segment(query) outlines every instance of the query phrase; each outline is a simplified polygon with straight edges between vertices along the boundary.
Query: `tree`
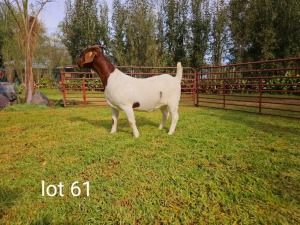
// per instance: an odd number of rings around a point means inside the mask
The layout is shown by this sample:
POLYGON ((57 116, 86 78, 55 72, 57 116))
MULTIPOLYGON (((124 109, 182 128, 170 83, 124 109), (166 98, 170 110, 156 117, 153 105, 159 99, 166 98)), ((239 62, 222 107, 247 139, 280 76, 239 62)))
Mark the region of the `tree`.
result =
POLYGON ((34 80, 32 68, 32 59, 38 45, 39 29, 38 16, 44 7, 48 3, 53 1, 51 0, 44 0, 36 1, 36 5, 30 4, 28 0, 4 0, 4 2, 8 8, 11 15, 12 15, 17 26, 17 31, 19 35, 19 43, 22 51, 25 57, 25 94, 26 102, 29 103, 31 102, 34 92, 34 80), (31 9, 29 12, 29 7, 31 9))
POLYGON ((100 4, 99 7, 99 17, 100 29, 101 41, 103 42, 99 43, 104 46, 105 46, 105 50, 108 55, 111 53, 111 40, 110 35, 111 37, 111 31, 109 25, 109 18, 108 13, 109 15, 109 9, 106 1, 103 0, 100 4))
POLYGON ((111 40, 112 38, 112 52, 114 59, 115 63, 119 65, 128 65, 126 54, 127 54, 126 46, 125 33, 125 29, 126 11, 125 7, 121 2, 120 0, 114 0, 113 3, 112 24, 112 35, 111 40))
POLYGON ((211 56, 213 65, 221 65, 222 61, 225 57, 226 51, 227 51, 228 41, 228 36, 229 32, 227 28, 228 26, 228 18, 227 14, 228 10, 227 6, 224 0, 218 0, 213 2, 211 16, 212 14, 211 23, 211 42, 210 40, 211 56))
POLYGON ((279 58, 298 57, 300 54, 300 1, 296 0, 284 1, 280 1, 278 0, 271 3, 274 8, 275 13, 276 11, 276 16, 274 20, 274 29, 276 32, 276 47, 274 51, 275 58, 279 58))
POLYGON ((144 0, 140 1, 136 0, 127 0, 123 5, 120 0, 114 0, 113 4, 112 25, 112 53, 115 58, 116 63, 120 65, 147 65, 145 66, 157 65, 159 56, 158 54, 156 42, 156 20, 154 10, 154 5, 148 0, 144 0))
POLYGON ((72 63, 71 58, 65 46, 62 44, 58 34, 56 34, 49 37, 45 34, 41 39, 41 44, 37 52, 37 59, 35 59, 35 62, 40 64, 44 64, 48 67, 46 68, 54 69, 63 65, 71 64, 72 63))
POLYGON ((75 4, 73 5, 71 0, 66 0, 66 12, 64 20, 60 24, 60 28, 62 33, 61 38, 63 43, 67 48, 72 58, 73 63, 76 63, 78 53, 89 45, 99 44, 103 39, 100 32, 101 30, 99 24, 97 8, 98 0, 75 0, 75 4))
POLYGON ((2 3, 0 3, 0 68, 3 67, 3 53, 6 41, 8 38, 6 37, 10 37, 11 40, 13 36, 12 29, 10 29, 11 24, 10 21, 9 17, 9 13, 6 6, 2 3))
POLYGON ((16 70, 21 79, 22 83, 25 83, 25 78, 23 70, 24 70, 24 55, 20 53, 20 47, 17 38, 17 31, 14 19, 10 12, 5 4, 0 4, 1 8, 0 31, 0 54, 2 57, 2 66, 6 68, 7 72, 6 74, 8 82, 13 82, 14 72, 16 70))
POLYGON ((152 9, 153 7, 148 0, 126 0, 126 7, 127 15, 125 31, 127 48, 127 56, 129 59, 129 64, 134 65, 138 65, 151 66, 155 64, 157 56, 156 47, 155 24, 155 17, 152 9))
POLYGON ((156 34, 156 49, 158 58, 157 59, 156 65, 159 66, 164 66, 167 64, 166 57, 167 59, 165 43, 164 37, 165 37, 164 21, 164 17, 162 0, 155 0, 157 1, 153 3, 156 5, 156 10, 157 14, 156 19, 156 26, 155 30, 156 34))
POLYGON ((230 26, 231 36, 233 43, 231 53, 235 62, 244 61, 252 61, 274 59, 278 58, 297 57, 300 53, 300 13, 300 2, 297 0, 284 1, 274 0, 269 0, 261 1, 257 0, 253 1, 247 0, 231 0, 229 5, 230 7, 230 26))
POLYGON ((180 1, 178 0, 167 0, 163 2, 163 10, 165 13, 164 19, 165 35, 165 42, 167 54, 168 55, 167 62, 169 64, 174 64, 174 62, 182 61, 183 65, 187 63, 187 58, 188 28, 188 23, 189 1, 185 0, 180 1))
POLYGON ((189 24, 191 34, 191 38, 189 40, 190 66, 197 67, 201 66, 205 64, 205 59, 208 49, 208 44, 210 29, 210 19, 209 4, 209 0, 195 0, 191 2, 191 18, 189 24))
POLYGON ((248 56, 251 61, 272 59, 276 58, 274 51, 276 47, 276 31, 274 25, 274 20, 276 16, 277 12, 275 11, 273 6, 274 0, 268 0, 264 1, 254 1, 250 3, 248 10, 248 15, 247 22, 250 29, 249 33, 250 39, 248 43, 248 51, 247 49, 248 56))
POLYGON ((238 63, 244 61, 246 56, 245 54, 247 49, 247 45, 249 38, 249 28, 246 24, 246 18, 247 14, 246 9, 247 1, 233 0, 232 0, 229 5, 230 22, 229 23, 232 41, 232 48, 231 46, 230 52, 232 56, 231 62, 236 63, 238 63))
POLYGON ((5 22, 4 11, 5 7, 4 9, 4 4, 0 3, 0 68, 3 67, 3 63, 2 48, 4 40, 4 32, 5 22))

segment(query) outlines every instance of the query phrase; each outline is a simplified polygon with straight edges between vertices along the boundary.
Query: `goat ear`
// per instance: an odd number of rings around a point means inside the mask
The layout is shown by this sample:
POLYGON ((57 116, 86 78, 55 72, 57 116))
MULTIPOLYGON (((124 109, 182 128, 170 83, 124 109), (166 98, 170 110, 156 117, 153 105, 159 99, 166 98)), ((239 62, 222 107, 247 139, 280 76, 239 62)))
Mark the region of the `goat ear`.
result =
POLYGON ((93 61, 96 54, 95 52, 91 51, 85 54, 85 59, 83 64, 91 63, 93 61))

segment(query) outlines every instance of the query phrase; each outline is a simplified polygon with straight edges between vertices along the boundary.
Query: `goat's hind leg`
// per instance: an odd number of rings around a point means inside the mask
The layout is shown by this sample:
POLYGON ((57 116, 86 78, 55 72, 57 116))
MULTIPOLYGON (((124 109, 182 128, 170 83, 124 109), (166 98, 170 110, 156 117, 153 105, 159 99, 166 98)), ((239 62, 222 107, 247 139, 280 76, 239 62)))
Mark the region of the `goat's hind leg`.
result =
POLYGON ((162 119, 158 129, 162 129, 164 128, 169 115, 168 107, 165 105, 166 106, 162 106, 160 109, 162 113, 162 119))
POLYGON ((112 112, 112 126, 110 134, 111 133, 115 133, 117 131, 117 127, 119 112, 119 110, 115 108, 111 108, 112 112))

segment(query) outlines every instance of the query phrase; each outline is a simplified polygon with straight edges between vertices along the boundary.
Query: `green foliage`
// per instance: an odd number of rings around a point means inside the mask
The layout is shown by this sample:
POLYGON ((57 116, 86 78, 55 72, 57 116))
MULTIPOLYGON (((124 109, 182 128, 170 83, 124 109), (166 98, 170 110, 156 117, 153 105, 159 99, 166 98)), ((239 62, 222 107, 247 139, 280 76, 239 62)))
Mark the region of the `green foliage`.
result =
MULTIPOLYGON (((300 77, 298 78, 291 78, 281 77, 278 77, 274 78, 268 79, 268 84, 270 84, 270 86, 268 86, 268 89, 273 90, 287 91, 291 91, 295 92, 300 89, 298 85, 300 84, 300 77), (290 84, 295 84, 293 85, 290 84)), ((283 94, 288 94, 288 92, 278 92, 278 93, 283 94)), ((276 94, 278 94, 277 93, 273 92, 276 94)), ((296 95, 297 95, 297 93, 295 93, 296 95)), ((298 92, 298 96, 299 94, 298 92)))
MULTIPOLYGON (((102 44, 106 46, 105 53, 116 65, 170 66, 181 60, 185 66, 198 67, 210 63, 216 65, 228 62, 240 62, 293 57, 298 57, 300 53, 300 1, 294 0, 288 1, 268 0, 264 1, 234 0, 227 1, 221 0, 163 0, 114 0, 110 11, 106 0, 66 0, 65 17, 60 25, 62 41, 72 58, 70 61, 64 47, 57 43, 51 44, 47 37, 43 38, 36 61, 41 62, 47 62, 48 67, 55 67, 72 62, 76 64, 76 57, 87 45, 102 44)), ((11 25, 11 15, 7 14, 4 7, 0 3, 0 51, 6 61, 15 62, 15 67, 22 64, 23 58, 18 52, 11 25)))
POLYGON ((127 52, 125 38, 125 25, 124 21, 126 21, 126 14, 125 7, 122 5, 120 0, 114 0, 113 3, 112 24, 113 28, 112 39, 112 48, 114 60, 115 61, 117 65, 128 65, 127 58, 126 56, 127 52))
POLYGON ((211 50, 211 60, 213 65, 220 65, 222 64, 222 60, 224 60, 228 43, 229 37, 228 38, 229 32, 227 28, 228 24, 228 9, 226 4, 224 0, 220 0, 222 1, 214 1, 213 5, 213 9, 211 13, 212 18, 211 19, 212 26, 211 31, 210 52, 211 50))
POLYGON ((208 51, 208 45, 210 26, 210 22, 209 1, 207 0, 206 1, 200 0, 191 1, 191 18, 189 26, 191 30, 191 34, 189 47, 190 57, 190 66, 196 68, 201 66, 205 64, 205 58, 208 51))
POLYGON ((66 47, 62 44, 60 39, 57 34, 52 34, 49 38, 46 34, 42 34, 40 41, 40 45, 37 51, 37 55, 34 60, 38 64, 47 66, 47 68, 53 70, 51 69, 59 68, 63 66, 72 64, 71 58, 68 52, 66 47))
MULTIPOLYGON (((5 64, 6 69, 12 72, 13 74, 15 70, 17 75, 21 82, 25 82, 24 63, 25 58, 24 53, 20 51, 20 47, 18 41, 18 33, 16 28, 17 26, 11 13, 8 11, 6 6, 0 3, 0 53, 3 57, 3 61, 5 64)), ((50 69, 52 69, 63 65, 70 64, 70 58, 66 49, 61 43, 57 36, 48 37, 41 21, 38 21, 40 27, 39 40, 37 50, 34 55, 33 61, 34 65, 41 65, 50 69)), ((19 15, 16 10, 16 15, 19 16, 19 15)))
POLYGON ((108 53, 110 53, 111 39, 110 35, 109 14, 109 9, 106 1, 104 0, 103 0, 99 6, 99 19, 100 25, 99 29, 100 29, 99 33, 101 34, 101 41, 100 41, 102 45, 107 47, 108 48, 104 50, 108 53))
POLYGON ((0 54, 4 63, 6 62, 10 62, 9 64, 5 64, 7 68, 13 68, 19 71, 23 70, 24 55, 22 51, 20 51, 19 45, 16 38, 16 25, 13 16, 10 14, 6 5, 0 3, 0 54))
POLYGON ((279 1, 275 0, 257 1, 231 0, 229 4, 230 6, 230 28, 233 44, 231 51, 235 62, 246 61, 253 61, 282 58, 297 57, 300 53, 300 14, 298 13, 300 10, 300 2, 296 0, 288 1, 279 1))
POLYGON ((36 82, 36 86, 40 87, 38 88, 43 88, 48 87, 48 89, 51 85, 52 87, 51 82, 51 81, 45 77, 41 77, 43 78, 40 78, 38 82, 36 82))
POLYGON ((66 14, 64 20, 60 25, 62 32, 62 40, 63 44, 67 47, 70 54, 72 58, 73 63, 76 64, 76 58, 79 52, 89 45, 99 44, 102 38, 101 33, 100 24, 98 20, 97 1, 95 0, 76 0, 74 5, 71 0, 67 0, 66 3, 66 14))
POLYGON ((18 95, 22 93, 24 90, 24 89, 23 85, 16 85, 15 83, 14 87, 15 91, 18 95))
POLYGON ((188 19, 189 5, 187 0, 182 1, 174 0, 170 0, 168 1, 163 1, 162 6, 162 10, 161 12, 164 16, 163 25, 164 23, 164 32, 165 36, 163 38, 165 45, 167 64, 171 66, 175 62, 181 61, 184 65, 188 63, 188 39, 189 37, 188 32, 189 28, 188 26, 189 21, 188 19))

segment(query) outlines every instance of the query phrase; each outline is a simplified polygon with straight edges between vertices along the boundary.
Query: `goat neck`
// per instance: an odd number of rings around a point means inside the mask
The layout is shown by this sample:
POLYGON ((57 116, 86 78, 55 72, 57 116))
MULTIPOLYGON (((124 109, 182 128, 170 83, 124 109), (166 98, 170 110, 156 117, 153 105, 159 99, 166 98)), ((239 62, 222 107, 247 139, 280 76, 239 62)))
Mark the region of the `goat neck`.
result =
POLYGON ((95 57, 92 64, 92 68, 99 76, 101 80, 104 87, 104 89, 107 85, 107 82, 109 77, 112 72, 114 72, 115 68, 107 58, 99 51, 97 51, 97 57, 95 57))

